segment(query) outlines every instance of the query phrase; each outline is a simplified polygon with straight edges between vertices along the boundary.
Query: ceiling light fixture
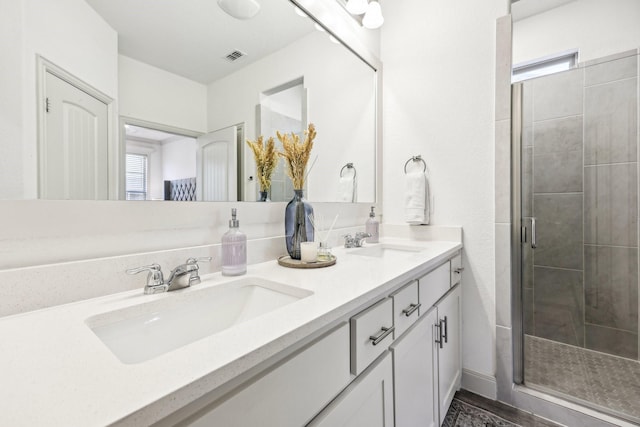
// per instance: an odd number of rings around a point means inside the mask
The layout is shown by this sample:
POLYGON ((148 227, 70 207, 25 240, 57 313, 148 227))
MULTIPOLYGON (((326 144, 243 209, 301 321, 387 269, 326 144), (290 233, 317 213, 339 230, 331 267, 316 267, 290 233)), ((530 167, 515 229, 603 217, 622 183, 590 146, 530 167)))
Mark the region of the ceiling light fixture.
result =
POLYGON ((253 18, 260 10, 260 4, 255 0, 218 0, 217 2, 220 8, 226 13, 234 18, 244 20, 253 18))
POLYGON ((380 5, 378 0, 372 0, 369 4, 364 17, 362 21, 362 25, 366 28, 371 29, 376 29, 382 26, 384 22, 380 5))
POLYGON ((348 12, 354 15, 359 15, 363 14, 367 11, 368 5, 368 0, 348 0, 346 4, 346 8, 348 12))

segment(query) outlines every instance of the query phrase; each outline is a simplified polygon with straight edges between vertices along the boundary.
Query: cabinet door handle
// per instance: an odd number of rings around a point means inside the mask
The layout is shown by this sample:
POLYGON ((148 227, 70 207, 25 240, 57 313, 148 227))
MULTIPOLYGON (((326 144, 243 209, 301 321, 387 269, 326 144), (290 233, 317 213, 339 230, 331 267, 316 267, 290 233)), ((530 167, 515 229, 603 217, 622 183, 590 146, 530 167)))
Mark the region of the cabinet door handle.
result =
POLYGON ((434 325, 438 330, 438 339, 435 340, 435 343, 439 344, 439 348, 443 349, 443 341, 441 320, 440 322, 434 325))
POLYGON ((421 305, 421 303, 416 304, 412 303, 408 307, 402 310, 402 313, 407 317, 411 316, 421 305))
POLYGON ((444 339, 444 343, 448 343, 448 325, 447 316, 445 316, 444 319, 441 319, 440 323, 444 323, 444 331, 442 334, 442 338, 444 339))
POLYGON ((381 327, 381 331, 376 335, 373 335, 369 337, 369 338, 374 346, 378 344, 394 331, 395 328, 396 327, 392 326, 388 328, 384 327, 381 327))
POLYGON ((537 243, 536 239, 537 235, 536 226, 536 218, 532 216, 531 221, 531 246, 532 250, 537 248, 537 243))
POLYGON ((455 269, 454 268, 454 272, 458 274, 459 274, 463 273, 461 272, 464 271, 464 267, 459 267, 455 269))

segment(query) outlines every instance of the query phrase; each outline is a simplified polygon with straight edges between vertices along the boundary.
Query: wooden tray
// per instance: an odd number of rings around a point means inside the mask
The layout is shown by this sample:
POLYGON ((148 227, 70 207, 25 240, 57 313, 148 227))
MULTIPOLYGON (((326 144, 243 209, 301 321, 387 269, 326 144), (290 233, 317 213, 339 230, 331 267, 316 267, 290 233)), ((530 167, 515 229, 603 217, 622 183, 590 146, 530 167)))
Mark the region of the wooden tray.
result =
POLYGON ((327 261, 305 262, 298 260, 293 259, 288 255, 284 256, 280 256, 278 259, 278 264, 285 267, 306 269, 319 268, 327 267, 336 264, 337 259, 335 255, 331 255, 331 259, 327 261))

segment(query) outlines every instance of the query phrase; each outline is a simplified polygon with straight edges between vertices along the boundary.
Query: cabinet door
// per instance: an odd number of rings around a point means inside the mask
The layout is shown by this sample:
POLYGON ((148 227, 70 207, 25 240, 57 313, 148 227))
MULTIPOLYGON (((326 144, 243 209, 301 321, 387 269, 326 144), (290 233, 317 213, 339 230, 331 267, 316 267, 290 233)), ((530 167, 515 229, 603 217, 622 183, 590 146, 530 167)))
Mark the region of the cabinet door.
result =
POLYGON ((407 332, 404 336, 391 347, 393 356, 394 376, 395 411, 395 427, 404 427, 418 426, 428 427, 438 426, 437 366, 433 355, 436 350, 433 345, 435 326, 437 322, 437 310, 434 308, 419 319, 407 332))
POLYGON ((439 412, 441 425, 456 391, 460 388, 461 374, 461 297, 460 286, 457 286, 442 300, 437 305, 438 317, 442 331, 442 347, 435 343, 438 349, 439 383, 439 395, 440 405, 439 412))
POLYGON ((308 426, 319 427, 393 427, 393 405, 392 376, 393 378, 391 354, 387 351, 353 381, 341 394, 317 416, 308 426))

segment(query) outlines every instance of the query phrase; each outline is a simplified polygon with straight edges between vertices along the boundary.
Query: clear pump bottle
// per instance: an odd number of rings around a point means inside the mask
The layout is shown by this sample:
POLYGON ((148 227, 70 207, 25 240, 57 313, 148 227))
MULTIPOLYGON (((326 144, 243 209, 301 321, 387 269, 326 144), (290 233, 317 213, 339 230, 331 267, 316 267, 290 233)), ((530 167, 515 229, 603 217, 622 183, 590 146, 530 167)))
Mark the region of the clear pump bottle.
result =
POLYGON ((233 276, 245 274, 247 269, 247 240, 246 236, 239 228, 239 222, 236 217, 236 209, 232 208, 232 217, 229 223, 229 229, 222 237, 222 274, 226 276, 233 276))
POLYGON ((367 220, 365 224, 365 229, 366 233, 370 234, 370 237, 367 237, 366 240, 367 243, 379 243, 379 222, 375 216, 374 208, 372 205, 371 211, 367 220))

